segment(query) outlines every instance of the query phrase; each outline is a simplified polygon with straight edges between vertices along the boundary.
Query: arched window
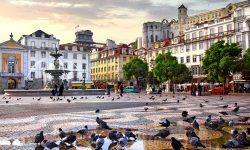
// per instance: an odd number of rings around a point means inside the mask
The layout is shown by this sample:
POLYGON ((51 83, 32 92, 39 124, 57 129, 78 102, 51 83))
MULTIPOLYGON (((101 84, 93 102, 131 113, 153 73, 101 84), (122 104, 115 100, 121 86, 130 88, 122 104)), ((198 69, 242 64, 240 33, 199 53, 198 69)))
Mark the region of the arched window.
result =
POLYGON ((154 38, 152 34, 151 37, 151 42, 154 42, 154 38))
POLYGON ((6 67, 7 65, 6 70, 7 68, 6 72, 11 73, 15 73, 17 70, 17 58, 13 56, 9 56, 6 60, 6 67))

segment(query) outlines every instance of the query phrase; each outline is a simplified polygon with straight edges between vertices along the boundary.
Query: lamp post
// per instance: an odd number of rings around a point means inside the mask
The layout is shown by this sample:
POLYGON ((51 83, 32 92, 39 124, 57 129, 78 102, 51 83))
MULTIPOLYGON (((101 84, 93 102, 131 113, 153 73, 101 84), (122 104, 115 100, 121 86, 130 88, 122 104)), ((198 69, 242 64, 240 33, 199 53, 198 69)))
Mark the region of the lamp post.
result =
MULTIPOLYGON (((154 66, 154 59, 151 59, 150 64, 152 72, 153 72, 154 66)), ((153 90, 154 88, 154 74, 153 76, 153 90)))
POLYGON ((82 76, 83 76, 83 83, 82 88, 83 90, 86 89, 85 85, 85 81, 86 77, 85 68, 82 76))

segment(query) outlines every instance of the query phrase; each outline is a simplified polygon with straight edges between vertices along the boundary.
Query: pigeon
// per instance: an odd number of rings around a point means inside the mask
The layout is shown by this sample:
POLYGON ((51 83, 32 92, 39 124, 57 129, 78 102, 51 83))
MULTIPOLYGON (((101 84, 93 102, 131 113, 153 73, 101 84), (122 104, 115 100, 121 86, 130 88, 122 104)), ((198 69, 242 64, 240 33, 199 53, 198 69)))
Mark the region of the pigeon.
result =
POLYGON ((125 135, 128 139, 129 141, 132 137, 134 141, 137 139, 135 134, 130 130, 132 129, 126 129, 125 131, 125 135))
POLYGON ((195 137, 189 137, 188 140, 191 145, 196 148, 201 147, 206 148, 206 146, 202 144, 199 138, 195 137))
POLYGON ((45 143, 45 147, 51 150, 54 148, 58 147, 58 145, 54 142, 46 140, 42 141, 45 143))
POLYGON ((52 95, 50 98, 51 99, 53 99, 52 95))
POLYGON ((223 100, 223 98, 224 97, 220 96, 219 100, 223 100))
POLYGON ((158 137, 165 138, 170 135, 170 131, 167 129, 163 129, 161 130, 155 135, 153 136, 157 137, 160 136, 158 137))
POLYGON ((107 123, 98 117, 97 116, 96 121, 99 125, 101 127, 99 128, 106 129, 111 130, 111 129, 107 124, 107 123))
POLYGON ((173 149, 174 150, 180 150, 181 148, 185 148, 184 147, 181 142, 176 139, 173 137, 171 137, 171 145, 173 149))
POLYGON ((42 100, 41 99, 41 97, 36 100, 38 101, 42 100))
POLYGON ((197 121, 195 119, 192 124, 193 128, 194 128, 198 130, 199 130, 199 125, 197 121))
POLYGON ((72 145, 76 140, 76 136, 75 135, 71 135, 67 137, 66 137, 64 141, 64 142, 70 144, 68 145, 72 145))
POLYGON ((181 101, 177 100, 177 104, 178 103, 181 101))
POLYGON ((83 135, 87 135, 88 133, 88 126, 86 124, 85 127, 77 132, 78 133, 82 135, 82 139, 83 139, 83 135))
POLYGON ((228 126, 234 126, 234 121, 232 120, 230 120, 228 124, 228 126))
POLYGON ((234 112, 238 112, 240 107, 241 106, 239 106, 235 107, 232 111, 234 112))
POLYGON ((125 149, 126 145, 127 147, 128 142, 128 138, 126 137, 121 138, 119 139, 116 147, 123 149, 125 149))
POLYGON ((245 132, 242 132, 239 134, 238 135, 236 138, 240 145, 246 146, 250 146, 250 142, 247 138, 247 136, 245 132))
POLYGON ((234 128, 234 129, 230 131, 230 133, 232 137, 236 137, 238 134, 239 133, 238 128, 234 128))
POLYGON ((92 133, 90 139, 90 143, 89 141, 90 144, 95 143, 96 143, 97 139, 98 139, 99 135, 95 133, 92 133))
POLYGON ((37 146, 39 142, 41 146, 41 142, 43 142, 44 138, 43 131, 40 132, 40 133, 35 136, 35 143, 37 143, 37 146))
POLYGON ((72 101, 68 99, 67 98, 67 102, 70 103, 72 101))
POLYGON ((121 132, 117 132, 116 135, 117 140, 119 140, 119 139, 124 137, 124 136, 121 132))
POLYGON ((238 105, 237 101, 235 104, 234 102, 234 107, 237 107, 238 105))
POLYGON ((219 128, 219 124, 215 122, 205 122, 205 126, 207 129, 216 130, 219 128))
POLYGON ((205 106, 202 104, 200 104, 201 109, 203 107, 205 106))
POLYGON ((247 122, 248 121, 250 117, 240 117, 238 121, 241 122, 247 122))
POLYGON ((183 99, 182 97, 182 100, 186 100, 185 96, 183 99))
POLYGON ((149 108, 148 107, 148 103, 146 103, 144 107, 144 109, 146 112, 149 108))
POLYGON ((192 123, 196 118, 196 116, 194 116, 187 118, 183 119, 183 121, 190 123, 192 123))
POLYGON ((100 113, 100 110, 98 109, 96 109, 95 113, 100 113))
POLYGON ((117 131, 109 131, 108 138, 113 142, 114 141, 118 141, 116 134, 117 134, 117 131))
POLYGON ((208 122, 212 121, 211 115, 208 115, 207 120, 206 118, 206 122, 208 122))
POLYGON ((232 138, 230 139, 223 144, 222 147, 223 148, 235 148, 239 146, 239 143, 236 139, 232 138))
POLYGON ((247 128, 246 131, 246 132, 249 136, 250 132, 250 128, 247 128))
POLYGON ((224 111, 220 112, 219 113, 223 115, 228 115, 228 113, 224 111))
POLYGON ((218 123, 220 124, 224 124, 225 122, 225 120, 221 117, 223 116, 218 116, 220 117, 218 123))
POLYGON ((222 108, 227 108, 228 106, 229 105, 226 105, 222 106, 222 108))
POLYGON ((60 128, 58 129, 59 131, 59 136, 62 140, 63 139, 66 137, 66 133, 60 128))
POLYGON ((6 103, 9 103, 9 101, 6 101, 6 103))
POLYGON ((113 97, 111 101, 114 101, 115 98, 113 97))
POLYGON ((120 99, 119 95, 117 98, 118 99, 120 99))
POLYGON ((165 122, 159 122, 160 125, 167 128, 168 127, 170 126, 170 121, 167 119, 165 119, 165 122))
POLYGON ((167 98, 161 101, 165 102, 167 101, 167 98))
POLYGON ((189 129, 187 129, 186 132, 186 136, 189 137, 195 137, 199 138, 196 133, 195 133, 193 128, 189 129))
POLYGON ((102 146, 104 145, 104 141, 105 142, 103 137, 99 136, 96 142, 96 146, 95 150, 102 150, 102 146))
POLYGON ((80 97, 80 99, 83 99, 85 97, 80 97))
POLYGON ((183 111, 182 113, 182 117, 187 117, 188 116, 188 112, 187 111, 183 111))

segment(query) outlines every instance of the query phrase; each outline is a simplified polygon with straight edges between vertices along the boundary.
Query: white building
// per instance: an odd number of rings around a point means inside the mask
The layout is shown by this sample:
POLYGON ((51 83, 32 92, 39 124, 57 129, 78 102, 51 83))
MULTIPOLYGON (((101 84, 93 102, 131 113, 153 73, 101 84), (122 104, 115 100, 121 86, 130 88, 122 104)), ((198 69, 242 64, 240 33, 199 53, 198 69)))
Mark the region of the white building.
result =
POLYGON ((44 72, 47 69, 53 69, 53 63, 54 57, 53 59, 50 55, 51 52, 55 52, 55 49, 59 47, 59 39, 55 38, 52 34, 48 34, 41 30, 37 30, 37 31, 29 35, 23 35, 19 40, 20 43, 24 45, 28 50, 29 63, 28 64, 28 70, 29 70, 27 78, 29 81, 33 81, 34 82, 29 85, 31 89, 32 88, 43 88, 45 85, 46 81, 50 80, 51 78, 52 77, 44 72))

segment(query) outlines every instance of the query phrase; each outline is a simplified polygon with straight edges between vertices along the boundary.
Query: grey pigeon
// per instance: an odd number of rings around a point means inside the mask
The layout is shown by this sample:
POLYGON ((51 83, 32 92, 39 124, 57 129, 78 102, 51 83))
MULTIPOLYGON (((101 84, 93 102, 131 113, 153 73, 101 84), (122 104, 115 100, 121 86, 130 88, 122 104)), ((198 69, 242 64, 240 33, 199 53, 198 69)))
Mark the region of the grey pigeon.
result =
POLYGON ((165 138, 170 135, 170 131, 166 129, 164 129, 160 130, 156 135, 153 135, 157 137, 158 136, 162 138, 165 138))
POLYGON ((199 125, 197 121, 195 119, 192 124, 193 128, 194 128, 198 130, 199 130, 199 125))
POLYGON ((43 131, 40 132, 40 133, 35 136, 35 143, 37 143, 37 146, 39 142, 41 146, 41 142, 43 142, 44 138, 43 131))
POLYGON ((114 141, 118 141, 116 134, 117 134, 117 131, 109 131, 108 138, 113 142, 114 141))
POLYGON ((187 118, 183 119, 183 121, 190 123, 192 123, 196 118, 196 116, 194 116, 187 118))
POLYGON ((121 149, 125 149, 126 145, 127 147, 128 141, 127 137, 122 137, 124 138, 120 138, 118 142, 116 147, 120 147, 121 149))
POLYGON ((87 135, 88 133, 88 126, 86 124, 85 127, 77 132, 78 133, 82 135, 82 139, 83 139, 83 135, 87 135))
POLYGON ((59 136, 62 140, 63 139, 66 137, 66 133, 60 128, 59 129, 59 136))
POLYGON ((76 140, 76 136, 75 135, 71 135, 67 137, 66 137, 64 141, 63 139, 63 142, 68 143, 70 145, 72 145, 76 140))
POLYGON ((167 119, 165 119, 165 122, 159 122, 160 125, 167 128, 168 127, 170 126, 170 121, 167 119))
POLYGON ((135 134, 130 130, 132 129, 126 129, 124 135, 125 133, 125 135, 128 139, 129 141, 132 137, 134 141, 135 140, 137 139, 135 134))
POLYGON ((188 116, 188 112, 187 111, 183 111, 182 113, 182 117, 187 117, 188 116))
POLYGON ((44 139, 45 147, 51 150, 54 148, 58 147, 58 145, 54 142, 45 140, 44 139))
POLYGON ((240 145, 238 141, 236 139, 232 138, 231 139, 225 142, 222 146, 222 148, 236 148, 240 145))
POLYGON ((107 124, 107 123, 98 117, 97 116, 96 121, 99 125, 101 127, 99 128, 106 129, 111 130, 111 129, 107 124))
POLYGON ((196 148, 201 147, 206 148, 206 146, 202 144, 199 138, 195 137, 189 137, 189 140, 188 140, 191 145, 196 148))
POLYGON ((103 147, 105 140, 104 142, 104 138, 99 136, 96 142, 96 146, 95 150, 102 150, 102 145, 103 147))

